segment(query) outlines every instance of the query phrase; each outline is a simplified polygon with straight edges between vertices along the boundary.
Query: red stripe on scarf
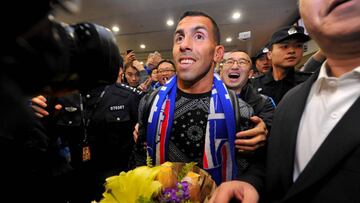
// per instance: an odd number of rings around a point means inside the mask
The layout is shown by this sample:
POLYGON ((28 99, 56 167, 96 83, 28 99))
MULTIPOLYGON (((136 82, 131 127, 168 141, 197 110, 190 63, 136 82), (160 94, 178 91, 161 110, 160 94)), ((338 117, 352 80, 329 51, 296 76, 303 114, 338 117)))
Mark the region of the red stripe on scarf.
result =
POLYGON ((208 164, 207 159, 206 152, 204 149, 203 162, 203 168, 207 169, 208 168, 208 164))
POLYGON ((227 154, 226 145, 223 145, 222 150, 221 148, 222 158, 222 182, 225 182, 227 177, 227 158, 228 160, 227 154))
POLYGON ((160 164, 164 163, 165 161, 165 145, 166 133, 168 125, 169 111, 170 106, 170 102, 171 101, 167 100, 165 105, 164 114, 164 119, 161 126, 160 137, 160 164))

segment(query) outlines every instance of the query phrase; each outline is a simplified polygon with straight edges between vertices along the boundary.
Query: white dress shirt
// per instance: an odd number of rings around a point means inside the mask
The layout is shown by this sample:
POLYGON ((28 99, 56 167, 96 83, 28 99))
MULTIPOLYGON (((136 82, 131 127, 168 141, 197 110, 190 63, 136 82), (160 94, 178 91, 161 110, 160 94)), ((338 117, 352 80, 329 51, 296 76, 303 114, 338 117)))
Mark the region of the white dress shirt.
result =
POLYGON ((334 77, 328 75, 327 70, 326 60, 322 65, 317 79, 314 83, 309 94, 305 108, 299 126, 296 147, 294 167, 293 180, 295 181, 311 159, 331 131, 360 95, 360 65, 352 71, 345 74, 338 78, 334 77))

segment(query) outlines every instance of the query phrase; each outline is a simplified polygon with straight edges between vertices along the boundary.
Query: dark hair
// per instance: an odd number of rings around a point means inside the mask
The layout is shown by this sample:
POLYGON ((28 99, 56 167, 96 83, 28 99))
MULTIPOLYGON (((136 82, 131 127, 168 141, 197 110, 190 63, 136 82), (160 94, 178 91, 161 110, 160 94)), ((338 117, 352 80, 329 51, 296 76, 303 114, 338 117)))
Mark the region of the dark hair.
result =
POLYGON ((176 70, 175 64, 170 60, 164 59, 163 60, 162 59, 154 69, 158 69, 158 68, 161 64, 167 62, 165 63, 170 63, 174 68, 176 70))
POLYGON ((220 43, 220 31, 218 26, 214 19, 205 13, 200 11, 185 11, 181 16, 178 21, 179 22, 184 18, 190 16, 202 16, 208 18, 212 22, 213 28, 213 33, 215 37, 215 40, 218 46, 220 43))
POLYGON ((123 70, 125 73, 126 69, 128 69, 128 68, 133 66, 133 64, 130 60, 130 62, 125 63, 123 70))

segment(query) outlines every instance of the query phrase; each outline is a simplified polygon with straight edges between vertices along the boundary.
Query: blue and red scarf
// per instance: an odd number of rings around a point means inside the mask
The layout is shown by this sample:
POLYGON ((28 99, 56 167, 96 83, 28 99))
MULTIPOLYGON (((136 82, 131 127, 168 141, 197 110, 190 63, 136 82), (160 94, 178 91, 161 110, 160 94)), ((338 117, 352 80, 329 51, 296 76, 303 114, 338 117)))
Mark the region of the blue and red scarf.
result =
MULTIPOLYGON (((211 94, 208 118, 206 129, 204 154, 203 157, 203 168, 210 173, 217 184, 226 181, 235 179, 237 174, 237 170, 234 145, 235 137, 235 119, 233 107, 226 87, 217 74, 215 74, 211 94)), ((154 164, 158 165, 168 161, 168 146, 171 128, 173 121, 177 87, 177 79, 175 75, 159 91, 155 98, 150 110, 147 129, 147 138, 148 154, 152 159, 154 164)))

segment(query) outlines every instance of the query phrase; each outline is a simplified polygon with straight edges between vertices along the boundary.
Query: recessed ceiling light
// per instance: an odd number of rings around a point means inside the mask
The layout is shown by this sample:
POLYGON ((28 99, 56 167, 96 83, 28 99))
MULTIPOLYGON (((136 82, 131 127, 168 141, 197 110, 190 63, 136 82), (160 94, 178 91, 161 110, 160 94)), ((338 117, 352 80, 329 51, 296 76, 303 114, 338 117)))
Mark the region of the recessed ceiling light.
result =
POLYGON ((232 18, 235 19, 239 19, 241 15, 239 12, 235 12, 234 14, 233 12, 232 18))
POLYGON ((169 26, 173 26, 174 25, 174 21, 170 19, 168 20, 167 20, 166 24, 169 26))
POLYGON ((113 26, 112 29, 113 32, 119 32, 120 28, 117 26, 113 26))
POLYGON ((231 39, 233 38, 229 37, 227 39, 226 37, 226 42, 231 42, 233 40, 231 39))
POLYGON ((145 49, 146 47, 146 45, 145 44, 141 44, 140 47, 140 48, 145 49))

